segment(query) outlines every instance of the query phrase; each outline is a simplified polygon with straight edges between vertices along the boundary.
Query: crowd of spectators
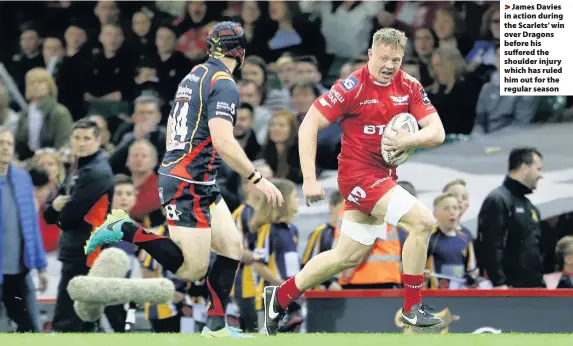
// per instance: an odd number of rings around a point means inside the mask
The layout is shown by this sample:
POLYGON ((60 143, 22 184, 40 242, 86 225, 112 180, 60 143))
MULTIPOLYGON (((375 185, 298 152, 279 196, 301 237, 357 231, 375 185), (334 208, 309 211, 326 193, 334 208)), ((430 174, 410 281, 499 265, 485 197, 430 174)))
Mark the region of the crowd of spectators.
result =
MULTIPOLYGON (((147 227, 157 227, 165 222, 158 197, 156 168, 165 150, 166 123, 178 83, 191 69, 206 59, 205 38, 210 28, 219 21, 231 19, 243 23, 248 41, 246 61, 235 75, 241 98, 234 133, 250 159, 265 161, 274 177, 302 183, 298 152, 297 129, 314 100, 340 78, 345 78, 367 61, 367 52, 373 32, 382 27, 392 27, 405 31, 409 38, 402 69, 421 81, 442 119, 447 135, 496 135, 537 122, 573 120, 573 99, 568 97, 501 96, 499 91, 500 53, 500 15, 498 3, 479 1, 456 2, 450 1, 417 2, 401 1, 239 1, 217 2, 193 1, 120 2, 108 1, 88 2, 51 1, 47 2, 0 2, 0 61, 5 68, 0 70, 0 124, 14 133, 15 162, 31 170, 44 247, 47 252, 57 251, 60 230, 43 219, 44 203, 52 191, 65 181, 75 161, 68 145, 74 122, 86 117, 96 123, 101 137, 101 151, 108 160, 114 174, 129 174, 137 195, 129 214, 147 227)), ((433 236, 434 245, 441 242, 439 235, 458 237, 464 249, 465 273, 476 277, 472 240, 459 225, 459 217, 467 208, 468 195, 462 180, 444 187, 444 194, 437 197, 434 207, 443 232, 433 236)), ((336 169, 341 135, 340 125, 336 123, 318 133, 318 170, 336 169)), ((241 178, 224 164, 218 178, 222 193, 231 210, 237 209, 245 199, 241 178)), ((439 247, 430 247, 429 273, 435 272, 439 247)), ((570 216, 563 216, 563 222, 570 224, 570 216)), ((553 261, 543 269, 550 272, 553 261)))
MULTIPOLYGON (((242 118, 235 132, 251 158, 264 158, 279 177, 300 182, 296 142, 296 129, 315 98, 326 90, 337 78, 344 78, 364 63, 372 32, 382 27, 394 27, 405 31, 410 37, 402 68, 421 81, 441 116, 447 134, 487 134, 553 118, 567 118, 570 112, 563 97, 544 98, 499 95, 499 52, 500 16, 498 4, 485 2, 372 2, 256 1, 234 2, 77 2, 53 1, 34 3, 1 3, 2 29, 0 39, 3 49, 0 58, 15 85, 2 78, 4 86, 0 88, 0 122, 16 131, 17 157, 23 161, 32 157, 35 151, 48 146, 65 152, 72 122, 89 115, 96 120, 106 134, 105 151, 110 157, 114 171, 125 173, 126 149, 135 138, 147 138, 154 144, 161 158, 166 123, 177 84, 192 67, 206 59, 205 36, 216 21, 231 19, 244 24, 248 40, 247 58, 243 67, 236 74, 242 102, 242 118), (141 96, 147 97, 148 102, 135 102, 141 96), (20 102, 15 94, 18 90, 22 96, 20 102)), ((335 123, 319 135, 319 166, 323 169, 336 169, 336 157, 340 144, 340 127, 335 123)), ((234 177, 223 177, 228 181, 235 181, 234 177)), ((240 190, 233 185, 232 192, 240 190)))

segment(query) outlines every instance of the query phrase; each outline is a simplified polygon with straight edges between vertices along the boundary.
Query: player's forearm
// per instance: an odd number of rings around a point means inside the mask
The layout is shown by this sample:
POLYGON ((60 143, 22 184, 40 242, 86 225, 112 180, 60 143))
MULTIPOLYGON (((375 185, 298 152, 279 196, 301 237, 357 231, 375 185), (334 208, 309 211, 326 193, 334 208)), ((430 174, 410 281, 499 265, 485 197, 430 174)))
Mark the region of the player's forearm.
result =
POLYGON ((301 166, 301 170, 303 174, 303 179, 316 179, 316 165, 317 141, 318 127, 312 122, 307 122, 303 121, 299 129, 299 154, 301 166))
POLYGON ((443 126, 439 123, 433 123, 421 129, 416 133, 410 136, 411 138, 411 147, 433 147, 438 145, 442 143, 445 139, 445 132, 443 126))
POLYGON ((253 268, 257 274, 261 276, 264 280, 268 282, 272 285, 280 285, 284 282, 281 280, 275 275, 272 272, 267 266, 262 263, 258 262, 254 261, 256 262, 253 262, 253 268))
POLYGON ((251 162, 248 158, 238 142, 234 139, 224 139, 213 143, 216 150, 224 161, 236 172, 243 177, 247 177, 251 175, 255 169, 254 165, 251 162))
POLYGON ((241 258, 241 262, 246 264, 250 264, 254 261, 253 252, 247 249, 243 249, 242 257, 241 258))

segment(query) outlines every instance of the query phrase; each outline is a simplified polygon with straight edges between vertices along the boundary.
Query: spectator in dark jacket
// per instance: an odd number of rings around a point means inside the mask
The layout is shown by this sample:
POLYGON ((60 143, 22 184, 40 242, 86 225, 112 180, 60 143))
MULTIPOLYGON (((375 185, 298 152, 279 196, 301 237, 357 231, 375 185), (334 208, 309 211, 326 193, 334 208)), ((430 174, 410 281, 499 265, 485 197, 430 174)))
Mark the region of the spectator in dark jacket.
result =
POLYGON ((130 145, 138 139, 144 138, 150 141, 156 149, 159 158, 162 158, 165 152, 166 134, 165 127, 159 125, 161 117, 159 101, 156 97, 147 95, 138 97, 135 101, 135 108, 132 116, 133 124, 123 123, 116 132, 114 138, 114 142, 117 140, 115 149, 109 158, 110 165, 115 173, 129 174, 126 164, 130 145))
POLYGON ((450 47, 439 47, 434 52, 432 56, 432 67, 435 78, 435 83, 428 87, 427 90, 429 96, 440 115, 446 134, 467 134, 471 133, 475 118, 475 110, 477 98, 479 91, 471 75, 468 75, 466 65, 464 60, 458 49, 450 47))
MULTIPOLYGON (((268 62, 275 62, 285 51, 297 56, 302 55, 313 55, 324 65, 326 52, 326 45, 325 40, 319 28, 313 23, 309 21, 301 14, 298 2, 278 1, 273 1, 268 3, 268 14, 271 20, 263 25, 265 29, 256 31, 252 39, 252 48, 256 50, 247 53, 260 56, 268 62)), ((327 66, 320 66, 320 71, 325 71, 327 66)))
POLYGON ((544 287, 543 278, 543 262, 540 242, 541 232, 539 211, 526 196, 533 192, 542 176, 542 154, 534 148, 516 148, 511 151, 509 158, 509 172, 502 186, 495 189, 487 196, 483 203, 478 216, 478 237, 476 247, 477 261, 481 270, 485 272, 495 287, 502 288, 514 287, 521 288, 544 287))
POLYGON ((91 332, 95 327, 93 323, 82 322, 76 314, 73 307, 73 303, 67 291, 67 286, 71 279, 79 275, 87 275, 89 268, 86 263, 87 259, 84 250, 84 246, 95 226, 102 224, 110 210, 114 187, 114 176, 106 158, 99 151, 101 141, 98 127, 95 122, 85 119, 77 122, 74 126, 70 142, 73 155, 77 158, 65 182, 60 186, 56 197, 48 201, 43 213, 47 223, 57 223, 62 231, 59 243, 60 247, 59 259, 62 263, 62 269, 54 315, 53 324, 54 330, 58 332, 91 332))
POLYGON ((541 97, 537 96, 502 96, 500 92, 500 49, 498 45, 495 55, 495 70, 491 76, 491 80, 483 85, 479 94, 476 106, 476 112, 475 125, 472 131, 473 135, 492 133, 497 131, 496 135, 509 132, 526 126, 531 123, 536 114, 541 97), (497 132, 503 130, 504 132, 497 132))
POLYGON ((242 103, 237 110, 237 116, 236 123, 233 130, 235 137, 243 149, 250 160, 255 160, 259 154, 261 147, 257 140, 256 135, 252 127, 254 120, 254 108, 250 104, 242 103))

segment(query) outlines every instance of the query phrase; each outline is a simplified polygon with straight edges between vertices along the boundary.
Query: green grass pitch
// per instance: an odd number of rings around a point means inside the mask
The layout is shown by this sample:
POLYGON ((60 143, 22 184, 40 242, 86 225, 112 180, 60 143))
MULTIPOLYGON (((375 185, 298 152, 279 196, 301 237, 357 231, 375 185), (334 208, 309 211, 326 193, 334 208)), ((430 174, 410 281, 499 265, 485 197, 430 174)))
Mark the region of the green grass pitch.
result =
POLYGON ((448 334, 442 335, 366 334, 294 334, 269 337, 258 335, 254 338, 244 339, 206 339, 194 334, 137 334, 0 334, 0 345, 5 346, 167 346, 223 345, 276 346, 408 346, 551 346, 573 346, 573 334, 448 334))

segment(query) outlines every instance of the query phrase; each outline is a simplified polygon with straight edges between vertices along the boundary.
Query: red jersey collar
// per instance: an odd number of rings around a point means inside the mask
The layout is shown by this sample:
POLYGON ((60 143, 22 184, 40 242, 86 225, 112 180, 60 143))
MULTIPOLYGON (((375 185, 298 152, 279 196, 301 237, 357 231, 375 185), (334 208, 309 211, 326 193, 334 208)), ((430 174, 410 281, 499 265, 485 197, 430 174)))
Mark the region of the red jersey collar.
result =
POLYGON ((393 80, 386 84, 383 84, 379 82, 377 82, 369 71, 368 66, 368 64, 366 63, 363 68, 369 79, 374 85, 384 87, 390 86, 394 80, 394 78, 396 77, 396 73, 393 78, 393 80))

